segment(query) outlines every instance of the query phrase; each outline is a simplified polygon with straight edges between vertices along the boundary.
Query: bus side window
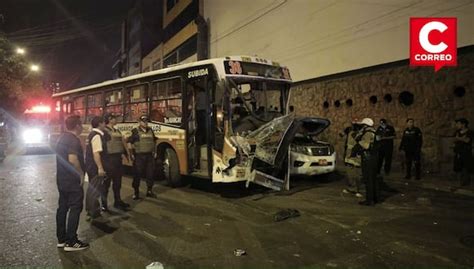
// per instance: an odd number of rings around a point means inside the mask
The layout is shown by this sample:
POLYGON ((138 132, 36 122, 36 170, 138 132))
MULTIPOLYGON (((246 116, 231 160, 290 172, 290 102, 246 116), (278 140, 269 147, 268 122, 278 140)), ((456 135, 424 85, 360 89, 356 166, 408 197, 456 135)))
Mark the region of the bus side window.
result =
POLYGON ((127 94, 125 110, 125 121, 137 121, 141 115, 148 115, 148 104, 147 85, 142 84, 142 85, 135 86, 127 88, 126 93, 127 94))
POLYGON ((123 122, 123 96, 122 89, 118 89, 120 90, 115 90, 106 92, 105 95, 105 111, 112 114, 116 115, 118 123, 119 122, 123 122))
POLYGON ((89 124, 93 117, 98 116, 102 116, 103 112, 102 93, 98 93, 96 94, 88 95, 87 110, 87 124, 88 122, 89 124))
POLYGON ((151 111, 150 116, 151 120, 175 125, 181 126, 182 120, 182 95, 181 78, 174 78, 155 82, 152 85, 151 100, 152 98, 151 107, 151 111))
POLYGON ((67 105, 67 109, 65 114, 70 114, 79 115, 81 119, 82 122, 84 122, 85 118, 85 96, 81 96, 74 98, 72 105, 71 103, 69 103, 67 105))

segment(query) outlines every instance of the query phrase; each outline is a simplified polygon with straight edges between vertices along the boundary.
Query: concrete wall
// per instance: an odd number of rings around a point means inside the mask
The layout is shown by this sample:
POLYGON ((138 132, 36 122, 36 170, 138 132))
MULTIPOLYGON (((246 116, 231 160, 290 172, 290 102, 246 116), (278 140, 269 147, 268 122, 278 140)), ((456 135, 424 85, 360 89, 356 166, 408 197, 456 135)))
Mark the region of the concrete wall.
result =
POLYGON ((458 18, 458 47, 474 44, 474 1, 466 0, 350 0, 346 1, 336 0, 241 0, 237 1, 227 0, 203 0, 203 16, 210 22, 210 58, 232 55, 256 55, 274 60, 288 66, 295 81, 303 80, 409 58, 409 18, 415 16, 454 16, 458 18))
MULTIPOLYGON (((322 137, 335 145, 337 152, 342 153, 344 140, 337 135, 346 127, 350 125, 351 119, 369 117, 373 118, 377 123, 382 118, 387 118, 397 131, 395 146, 398 150, 402 130, 406 127, 406 118, 414 118, 417 126, 421 128, 424 135, 423 155, 424 171, 448 173, 452 170, 452 153, 453 137, 455 129, 453 120, 459 117, 466 117, 471 123, 470 127, 474 126, 474 45, 461 50, 458 58, 459 64, 458 68, 444 68, 435 74, 432 68, 410 68, 405 61, 339 75, 335 75, 317 79, 312 82, 305 82, 293 88, 291 95, 290 104, 294 106, 296 114, 327 118, 331 121, 331 125, 322 137), (414 103, 409 106, 404 105, 399 102, 399 94, 405 91, 411 92, 414 96, 414 103), (392 101, 388 102, 383 98, 390 93, 392 101), (377 99, 376 104, 369 101, 374 95, 377 99), (349 98, 353 103, 352 107, 347 105, 349 98), (339 108, 335 105, 337 101, 341 104, 339 108), (455 95, 464 92, 462 97, 455 95), (330 106, 324 107, 325 101, 330 106)), ((400 166, 402 157, 396 149, 395 154, 395 167, 400 166)))

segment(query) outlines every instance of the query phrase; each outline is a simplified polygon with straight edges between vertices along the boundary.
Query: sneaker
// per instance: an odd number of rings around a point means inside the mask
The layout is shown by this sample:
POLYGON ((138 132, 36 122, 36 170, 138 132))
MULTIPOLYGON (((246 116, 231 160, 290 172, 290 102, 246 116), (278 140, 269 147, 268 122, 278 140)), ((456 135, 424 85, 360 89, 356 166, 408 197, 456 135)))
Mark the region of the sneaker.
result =
POLYGON ((359 192, 358 191, 355 195, 356 197, 361 198, 364 196, 359 192))
POLYGON ((64 248, 66 244, 65 242, 58 242, 57 244, 57 248, 64 248))
POLYGON ((348 194, 351 192, 347 189, 343 189, 342 192, 343 193, 348 194))
POLYGON ((101 211, 104 212, 109 212, 108 206, 106 205, 105 205, 101 207, 101 211))
POLYGON ((148 192, 147 190, 146 197, 154 198, 157 198, 157 196, 154 192, 153 194, 153 191, 149 190, 148 192))
POLYGON ((65 244, 64 251, 68 252, 84 250, 88 248, 89 248, 89 244, 82 242, 79 240, 78 239, 75 243, 71 244, 65 244))

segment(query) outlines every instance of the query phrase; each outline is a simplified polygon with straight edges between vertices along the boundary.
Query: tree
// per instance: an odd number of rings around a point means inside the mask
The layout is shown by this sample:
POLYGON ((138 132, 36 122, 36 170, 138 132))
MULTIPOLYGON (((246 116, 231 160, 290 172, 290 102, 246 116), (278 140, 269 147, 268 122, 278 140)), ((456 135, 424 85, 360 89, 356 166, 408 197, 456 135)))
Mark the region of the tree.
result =
POLYGON ((25 58, 21 55, 16 54, 12 45, 5 37, 0 35, 0 108, 14 112, 24 112, 26 101, 35 98, 43 98, 49 94, 43 89, 40 77, 36 74, 31 72, 25 58))

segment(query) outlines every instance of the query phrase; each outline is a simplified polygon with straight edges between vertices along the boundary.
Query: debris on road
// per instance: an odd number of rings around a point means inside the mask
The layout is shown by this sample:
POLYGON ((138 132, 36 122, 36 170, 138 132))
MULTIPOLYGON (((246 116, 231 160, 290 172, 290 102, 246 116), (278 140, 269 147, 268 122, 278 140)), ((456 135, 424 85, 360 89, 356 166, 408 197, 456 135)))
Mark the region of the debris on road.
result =
POLYGON ((35 200, 38 202, 42 202, 44 200, 41 198, 36 198, 35 200))
POLYGON ((2 180, 6 180, 6 178, 0 178, 0 182, 2 180))
POLYGON ((435 225, 439 224, 437 222, 433 222, 434 226, 435 225))
POLYGON ((360 234, 361 234, 363 233, 359 230, 355 233, 360 234))
POLYGON ((246 251, 242 249, 235 249, 234 252, 234 256, 238 256, 237 257, 246 255, 246 251))
POLYGON ((203 225, 207 226, 211 226, 211 224, 210 223, 206 223, 203 225))
POLYGON ((164 267, 162 263, 158 262, 153 262, 145 267, 147 268, 145 269, 164 269, 164 267))
POLYGON ((329 230, 327 230, 326 233, 327 235, 329 232, 329 230))
POLYGON ((277 212, 274 216, 274 221, 277 222, 282 221, 289 218, 299 217, 301 215, 299 211, 295 209, 287 209, 277 212))
POLYGON ((300 254, 293 254, 294 257, 301 257, 300 254))

